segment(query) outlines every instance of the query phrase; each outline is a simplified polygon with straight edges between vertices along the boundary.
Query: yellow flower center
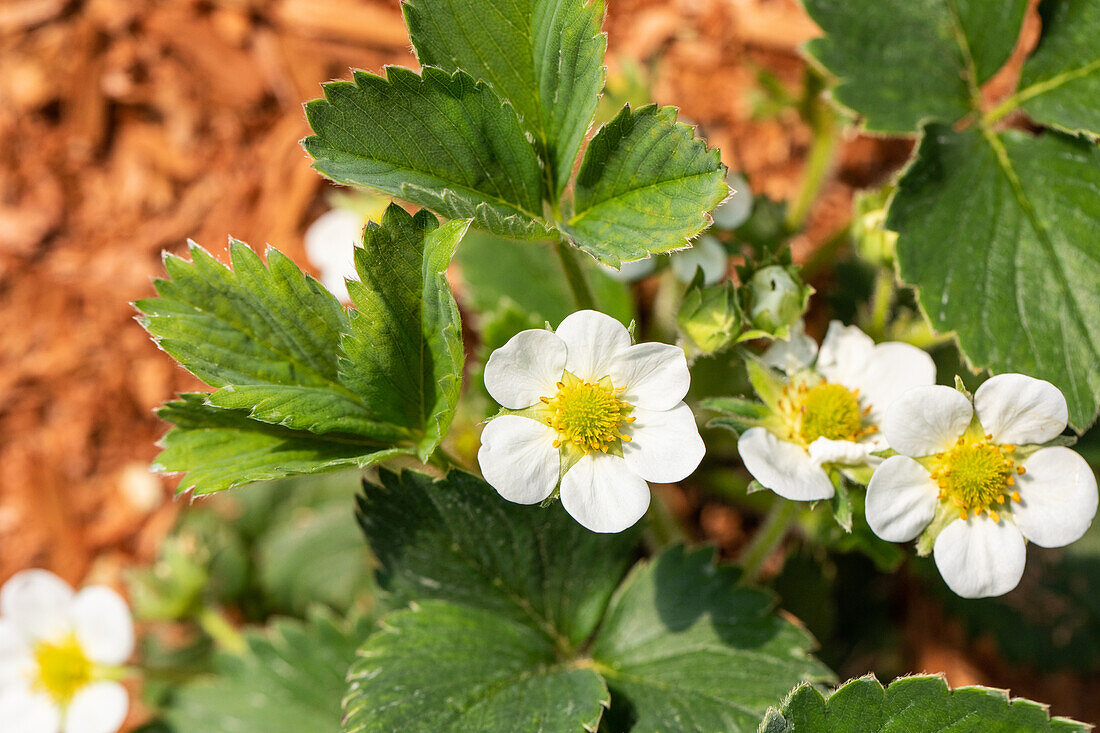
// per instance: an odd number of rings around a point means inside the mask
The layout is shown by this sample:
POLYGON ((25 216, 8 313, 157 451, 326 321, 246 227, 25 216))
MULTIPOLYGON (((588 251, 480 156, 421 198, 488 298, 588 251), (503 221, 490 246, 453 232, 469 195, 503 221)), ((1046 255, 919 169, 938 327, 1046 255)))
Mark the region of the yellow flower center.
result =
POLYGON ((818 438, 855 441, 878 430, 877 426, 864 424, 864 419, 871 407, 861 408, 857 392, 838 384, 823 382, 810 386, 803 382, 784 386, 779 401, 779 406, 785 426, 785 439, 807 447, 818 438))
POLYGON ((545 422, 559 433, 559 439, 555 441, 555 448, 566 442, 576 445, 586 453, 596 450, 604 452, 618 440, 629 441, 630 437, 622 434, 621 429, 624 424, 634 422, 635 418, 628 416, 634 407, 619 398, 625 387, 614 388, 608 376, 594 383, 583 380, 566 371, 558 384, 556 396, 540 398, 549 411, 545 422))
POLYGON ((979 515, 985 510, 994 521, 999 521, 998 509, 1009 500, 1020 502, 1020 494, 1015 489, 1015 476, 1026 472, 1023 466, 1017 466, 1010 456, 1015 450, 1015 445, 993 444, 991 435, 977 437, 963 435, 949 451, 934 454, 931 475, 940 488, 938 498, 943 501, 950 501, 957 507, 961 518, 966 519, 972 510, 979 515))
POLYGON ((38 642, 33 651, 37 666, 37 676, 33 681, 33 685, 50 696, 61 705, 67 705, 79 689, 91 681, 93 666, 74 635, 70 635, 56 642, 38 642))

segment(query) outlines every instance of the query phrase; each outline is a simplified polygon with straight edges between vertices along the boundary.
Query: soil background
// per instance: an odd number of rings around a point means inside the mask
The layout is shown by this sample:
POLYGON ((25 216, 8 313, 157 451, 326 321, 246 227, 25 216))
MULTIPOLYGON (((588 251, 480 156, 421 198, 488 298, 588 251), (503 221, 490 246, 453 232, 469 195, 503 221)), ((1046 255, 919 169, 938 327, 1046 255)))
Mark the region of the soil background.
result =
MULTIPOLYGON (((74 583, 101 582, 121 588, 125 568, 150 561, 184 503, 171 501, 173 482, 146 471, 165 428, 151 411, 175 392, 199 385, 153 345, 136 322, 130 302, 152 294, 151 278, 161 274, 161 251, 183 253, 190 237, 221 256, 228 234, 256 246, 276 245, 305 267, 302 232, 326 208, 325 195, 334 189, 312 170, 298 142, 308 131, 300 104, 319 95, 319 82, 348 76, 349 66, 376 71, 386 64, 416 65, 396 0, 4 0, 0 5, 0 275, 0 582, 24 567, 47 567, 74 583)), ((795 0, 608 0, 609 65, 613 74, 629 61, 651 70, 655 101, 681 106, 683 116, 698 124, 732 169, 748 173, 755 191, 786 199, 796 190, 811 135, 796 113, 754 117, 761 70, 793 90, 801 85, 805 68, 796 48, 819 32, 795 0)), ((971 644, 934 604, 917 596, 903 613, 909 669, 946 672, 951 684, 988 683, 1051 703, 1054 713, 1100 719, 1097 681, 1066 674, 1042 676, 1001 664, 993 650, 971 644)), ((912 142, 851 134, 794 250, 799 259, 845 224, 854 189, 881 183, 906 160, 912 142)), ((736 518, 721 513, 700 527, 700 535, 721 535, 736 518)))

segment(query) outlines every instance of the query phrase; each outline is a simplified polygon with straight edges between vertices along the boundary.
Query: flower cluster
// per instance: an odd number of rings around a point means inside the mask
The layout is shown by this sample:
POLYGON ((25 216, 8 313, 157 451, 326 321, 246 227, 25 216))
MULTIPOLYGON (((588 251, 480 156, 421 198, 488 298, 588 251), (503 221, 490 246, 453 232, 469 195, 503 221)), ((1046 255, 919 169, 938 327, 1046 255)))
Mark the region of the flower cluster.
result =
POLYGON ((628 330, 612 317, 593 311, 579 311, 563 320, 556 331, 524 330, 491 355, 485 367, 485 386, 492 397, 506 409, 484 427, 478 459, 484 478, 507 500, 528 505, 544 501, 558 489, 563 506, 582 525, 595 532, 618 532, 636 523, 648 509, 650 498, 647 482, 675 482, 687 477, 699 464, 705 451, 692 411, 683 401, 691 381, 685 356, 679 347, 656 343, 633 344, 628 330))
MULTIPOLYGON (((1044 547, 1059 547, 1082 537, 1097 512, 1097 482, 1085 460, 1068 448, 1052 444, 1067 427, 1068 411, 1064 396, 1050 383, 1014 373, 992 377, 973 394, 935 384, 935 365, 927 353, 903 342, 877 343, 857 328, 832 322, 819 349, 798 324, 789 341, 777 342, 760 359, 747 362, 753 385, 763 402, 736 418, 745 429, 737 445, 746 468, 760 484, 786 499, 809 501, 829 499, 844 478, 867 485, 866 516, 872 531, 887 541, 906 542, 920 537, 919 552, 931 552, 948 587, 965 598, 1002 594, 1016 587, 1023 572, 1026 540, 1044 547)), ((658 343, 632 345, 629 332, 613 318, 593 311, 581 311, 566 318, 556 330, 523 330, 490 356, 484 372, 487 390, 505 409, 485 427, 478 457, 485 478, 505 499, 526 504, 542 502, 559 491, 564 508, 585 527, 598 532, 618 532, 640 520, 651 501, 646 481, 671 482, 686 478, 700 463, 705 450, 691 411, 683 401, 691 378, 681 349, 658 343)))
POLYGON ((128 693, 117 680, 119 667, 134 651, 134 631, 130 611, 121 597, 108 587, 90 586, 76 593, 65 582, 48 571, 33 569, 17 573, 0 590, 0 723, 5 731, 15 721, 19 733, 113 733, 121 727, 129 708, 128 693))
POLYGON ((873 454, 888 447, 880 431, 884 412, 901 393, 914 386, 934 384, 935 366, 928 354, 908 344, 894 342, 878 344, 857 328, 832 322, 819 352, 815 343, 798 328, 788 342, 777 342, 763 356, 765 366, 753 365, 759 393, 769 411, 740 436, 737 446, 746 468, 760 484, 787 499, 809 501, 831 498, 834 493, 833 470, 846 472, 879 463, 873 454), (786 379, 780 379, 769 369, 772 365, 787 373, 786 379))

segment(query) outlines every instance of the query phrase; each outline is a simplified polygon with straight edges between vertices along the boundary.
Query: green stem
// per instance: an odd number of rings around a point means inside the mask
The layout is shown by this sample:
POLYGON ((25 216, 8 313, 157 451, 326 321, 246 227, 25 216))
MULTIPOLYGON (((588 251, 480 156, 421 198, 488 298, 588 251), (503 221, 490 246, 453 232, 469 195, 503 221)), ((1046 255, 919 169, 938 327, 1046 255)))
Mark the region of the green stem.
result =
POLYGON ((212 638, 216 646, 225 651, 236 654, 243 652, 247 646, 244 637, 240 632, 225 616, 220 609, 207 607, 200 612, 196 620, 205 633, 212 638))
POLYGON ((563 241, 557 241, 556 246, 558 255, 578 309, 596 309, 596 300, 586 279, 578 261, 576 252, 570 245, 563 241))
POLYGON ((841 127, 838 123, 837 115, 828 102, 818 94, 808 105, 806 115, 811 126, 813 137, 800 189, 790 206, 786 220, 789 230, 793 232, 801 228, 831 169, 840 138, 841 127))
POLYGON ((751 584, 755 582, 764 562, 780 544, 786 535, 788 529, 797 515, 799 508, 798 503, 777 497, 761 526, 750 543, 741 554, 740 563, 743 573, 741 581, 744 584, 751 584))

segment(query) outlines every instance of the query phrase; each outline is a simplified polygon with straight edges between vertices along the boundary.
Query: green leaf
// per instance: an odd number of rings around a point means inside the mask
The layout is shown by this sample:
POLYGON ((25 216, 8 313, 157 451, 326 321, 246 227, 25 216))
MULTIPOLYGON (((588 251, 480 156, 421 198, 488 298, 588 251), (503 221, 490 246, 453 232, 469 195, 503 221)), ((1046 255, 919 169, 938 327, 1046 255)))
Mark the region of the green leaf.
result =
POLYGON ((767 417, 771 413, 766 406, 758 402, 744 398, 730 396, 728 397, 712 397, 700 401, 700 407, 712 411, 727 415, 737 416, 755 420, 767 417))
POLYGON ((1050 718, 1046 706, 1023 699, 1009 699, 1007 691, 976 686, 950 690, 942 677, 926 675, 898 678, 885 689, 872 675, 846 682, 827 698, 811 686, 803 685, 794 690, 779 708, 771 709, 759 729, 760 733, 798 733, 802 731, 818 733, 851 733, 855 731, 930 733, 948 730, 979 733, 1056 732, 1088 731, 1088 726, 1061 718, 1050 718))
POLYGON ((1035 50, 1023 66, 1017 98, 1031 117, 1039 122, 1073 132, 1086 131, 1100 136, 1100 46, 1096 41, 1096 30, 1100 25, 1100 0, 1043 0, 1039 6, 1042 23, 1042 34, 1035 50))
POLYGON ((428 476, 408 471, 398 475, 382 470, 379 485, 367 483, 359 503, 360 523, 380 564, 379 583, 402 601, 443 600, 487 610, 501 623, 508 621, 535 627, 563 648, 575 646, 587 638, 601 618, 613 590, 627 570, 637 539, 637 532, 604 535, 586 531, 557 505, 545 509, 508 503, 484 481, 454 470, 444 479, 433 482, 428 476))
POLYGON ((808 633, 773 612, 774 601, 770 593, 738 586, 739 572, 731 567, 714 566, 714 552, 709 549, 690 551, 676 546, 655 559, 637 566, 614 597, 590 652, 612 691, 611 718, 616 728, 638 733, 662 731, 754 731, 767 709, 798 681, 829 680, 832 673, 807 653, 814 642, 808 633))
POLYGON ((838 79, 832 94, 837 101, 861 115, 866 129, 903 134, 917 132, 923 120, 954 122, 975 110, 974 90, 988 79, 1006 62, 1017 40, 1028 0, 993 2, 986 0, 920 0, 884 3, 877 0, 803 0, 807 10, 826 35, 807 43, 806 52, 838 79))
POLYGON ((928 126, 914 161, 904 175, 890 207, 887 226, 899 234, 897 251, 902 279, 919 286, 919 302, 937 330, 957 333, 961 348, 975 367, 987 367, 996 372, 1019 372, 1046 379, 1062 390, 1068 400, 1071 424, 1080 431, 1093 421, 1100 396, 1100 249, 1094 244, 1100 201, 1095 189, 1100 151, 1094 144, 1053 132, 1035 136, 1013 130, 1001 133, 957 132, 943 125, 928 126))
POLYGON ((209 397, 210 404, 231 409, 246 409, 254 419, 317 433, 351 433, 380 440, 396 440, 408 434, 399 426, 384 423, 338 380, 339 335, 348 328, 347 317, 335 298, 276 249, 267 250, 268 266, 245 244, 230 240, 231 270, 193 242, 190 248, 191 262, 166 254, 163 264, 171 278, 154 282, 160 297, 138 301, 135 305, 143 313, 139 320, 157 344, 197 377, 219 390, 209 397))
POLYGON ((523 0, 516 2, 498 0, 475 4, 458 0, 408 0, 402 5, 413 45, 421 65, 441 67, 449 71, 460 69, 489 83, 500 97, 510 102, 535 141, 540 157, 546 161, 549 199, 556 201, 571 175, 578 151, 593 117, 604 77, 603 60, 607 37, 600 32, 604 11, 603 0, 523 0))
POLYGON ((401 67, 388 67, 386 79, 360 70, 353 73, 353 81, 334 81, 324 85, 325 97, 306 104, 307 117, 315 134, 301 141, 318 171, 340 183, 368 186, 428 208, 449 219, 471 218, 476 226, 506 236, 529 238, 548 237, 549 231, 541 220, 541 172, 535 150, 528 142, 512 106, 501 100, 487 85, 460 71, 453 74, 427 66, 420 75, 401 67))
POLYGON ((221 654, 216 661, 217 675, 181 686, 173 697, 166 717, 178 733, 240 733, 244 731, 262 731, 266 733, 338 733, 341 721, 340 704, 346 690, 345 675, 358 647, 369 632, 370 626, 366 621, 348 623, 335 621, 326 615, 314 614, 307 621, 277 620, 266 631, 246 633, 247 649, 240 655, 221 654))
POLYGON ((348 292, 356 309, 351 312, 349 333, 342 340, 341 376, 345 384, 384 419, 392 423, 424 429, 417 451, 422 461, 428 459, 449 427, 460 393, 464 356, 459 312, 446 281, 446 272, 455 248, 470 223, 462 219, 440 226, 432 213, 423 210, 412 216, 396 205, 388 207, 381 226, 371 223, 364 233, 363 247, 355 250, 355 266, 361 282, 348 282, 348 292))
POLYGON ((573 733, 580 730, 595 731, 609 693, 598 673, 561 660, 551 640, 526 624, 502 617, 491 611, 438 601, 425 601, 406 611, 387 616, 382 631, 366 641, 349 673, 350 689, 345 701, 344 733, 384 732, 397 730, 436 733, 443 731, 507 731, 513 733, 573 733))
POLYGON ((314 603, 321 603, 346 612, 372 585, 371 559, 355 521, 352 506, 346 497, 311 507, 300 507, 260 537, 256 547, 259 580, 274 604, 293 613, 302 614, 314 603))
POLYGON ((262 480, 350 467, 367 467, 412 450, 401 448, 386 448, 358 439, 316 435, 250 419, 243 413, 205 405, 205 394, 188 393, 161 408, 157 415, 175 425, 162 440, 163 449, 152 468, 156 471, 187 474, 180 481, 177 491, 181 493, 191 490, 196 495, 211 493, 262 480))
POLYGON ((686 248, 690 239, 711 223, 707 213, 726 197, 730 191, 724 181, 725 171, 717 150, 707 148, 705 142, 694 137, 692 128, 676 121, 676 108, 648 105, 633 111, 627 104, 616 117, 599 129, 588 146, 575 182, 575 212, 562 229, 577 246, 609 265, 617 267, 621 262, 644 258, 650 254, 686 248))

